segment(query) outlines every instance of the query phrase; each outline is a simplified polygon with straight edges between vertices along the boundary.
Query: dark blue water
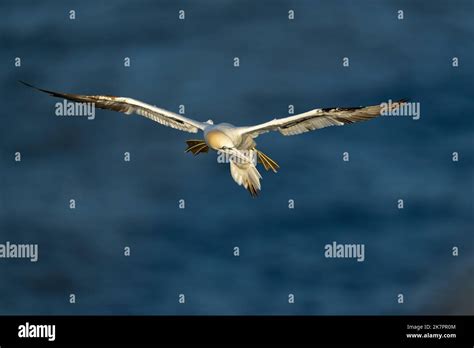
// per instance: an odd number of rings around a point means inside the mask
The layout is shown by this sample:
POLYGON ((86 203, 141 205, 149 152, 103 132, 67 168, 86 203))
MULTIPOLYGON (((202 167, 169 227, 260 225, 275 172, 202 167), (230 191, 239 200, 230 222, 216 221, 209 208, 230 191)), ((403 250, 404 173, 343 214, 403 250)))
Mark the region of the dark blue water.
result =
POLYGON ((472 1, 158 1, 84 1, 69 2, 2 1, 0 5, 1 150, 0 243, 39 243, 39 261, 0 259, 0 314, 387 314, 474 313, 473 158, 473 123, 472 106, 474 6, 472 1), (228 166, 216 163, 215 152, 195 157, 184 153, 186 140, 197 136, 167 128, 142 117, 97 110, 95 120, 54 116, 54 99, 16 83, 21 79, 45 88, 68 92, 130 96, 176 112, 183 103, 188 117, 247 126, 286 116, 289 103, 299 113, 318 107, 369 105, 403 97, 421 103, 421 118, 387 117, 343 127, 332 127, 291 138, 269 133, 258 138, 259 147, 282 166, 278 174, 264 172, 262 196, 254 200, 231 180, 228 166), (324 258, 324 246, 331 242, 365 244, 365 261, 324 258), (178 10, 186 10, 186 20, 178 20, 178 10), (342 57, 350 58, 350 68, 342 67, 342 57), (131 162, 123 162, 123 152, 131 152, 131 162), (350 162, 341 161, 344 151, 350 152, 350 162), (396 209, 399 198, 404 199, 405 209, 396 209), (295 20, 288 21, 288 10, 295 10, 295 20), (233 67, 233 57, 240 57, 240 68, 233 67), (69 209, 69 199, 76 199, 76 210, 69 209), (295 294, 295 304, 288 304, 288 293, 295 294), (13 161, 16 151, 21 152, 22 162, 13 161), (399 293, 404 294, 405 304, 396 303, 399 293), (397 10, 404 10, 404 20, 397 20, 397 10), (14 67, 14 57, 21 57, 21 67, 14 67), (131 57, 131 67, 124 67, 124 57, 131 57), (452 57, 459 57, 459 67, 452 67, 452 57), (459 152, 459 162, 452 162, 452 152, 459 152), (240 247, 240 257, 233 257, 233 247, 240 247), (186 304, 177 303, 181 293, 186 295, 186 304), (69 20, 70 9, 76 10, 76 20, 69 20), (69 304, 70 293, 76 294, 76 304, 69 304), (185 209, 178 209, 178 200, 185 199, 185 209), (452 256, 452 247, 459 247, 459 257, 452 256), (130 257, 123 255, 126 246, 132 247, 130 257), (295 201, 295 209, 287 209, 290 198, 295 201))

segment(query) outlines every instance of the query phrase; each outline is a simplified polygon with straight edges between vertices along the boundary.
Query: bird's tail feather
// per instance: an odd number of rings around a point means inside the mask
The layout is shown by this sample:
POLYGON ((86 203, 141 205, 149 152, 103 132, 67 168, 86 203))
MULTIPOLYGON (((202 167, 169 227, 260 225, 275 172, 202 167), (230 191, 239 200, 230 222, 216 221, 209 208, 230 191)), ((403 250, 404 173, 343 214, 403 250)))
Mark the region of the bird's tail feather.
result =
POLYGON ((192 139, 186 141, 188 147, 185 151, 187 154, 187 152, 191 152, 195 155, 196 155, 202 152, 207 153, 209 149, 209 148, 205 141, 203 140, 192 139))
POLYGON ((267 156, 267 155, 260 151, 256 149, 258 157, 258 162, 262 164, 267 172, 270 168, 273 172, 277 173, 277 170, 280 168, 278 164, 273 160, 267 156))
POLYGON ((253 163, 235 163, 234 161, 230 161, 230 166, 231 174, 233 178, 238 185, 243 185, 250 193, 252 197, 257 197, 259 192, 261 189, 260 179, 262 178, 260 174, 253 163))

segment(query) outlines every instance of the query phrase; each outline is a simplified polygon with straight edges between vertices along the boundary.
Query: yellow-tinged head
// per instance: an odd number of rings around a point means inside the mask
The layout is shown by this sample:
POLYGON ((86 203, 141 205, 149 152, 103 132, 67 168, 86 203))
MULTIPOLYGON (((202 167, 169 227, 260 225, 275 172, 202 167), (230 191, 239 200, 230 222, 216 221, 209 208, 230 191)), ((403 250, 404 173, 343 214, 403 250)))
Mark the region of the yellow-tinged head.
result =
POLYGON ((209 131, 205 136, 207 144, 213 149, 216 150, 222 149, 224 147, 230 148, 234 147, 234 145, 232 141, 226 134, 222 132, 217 130, 212 130, 214 131, 209 131))

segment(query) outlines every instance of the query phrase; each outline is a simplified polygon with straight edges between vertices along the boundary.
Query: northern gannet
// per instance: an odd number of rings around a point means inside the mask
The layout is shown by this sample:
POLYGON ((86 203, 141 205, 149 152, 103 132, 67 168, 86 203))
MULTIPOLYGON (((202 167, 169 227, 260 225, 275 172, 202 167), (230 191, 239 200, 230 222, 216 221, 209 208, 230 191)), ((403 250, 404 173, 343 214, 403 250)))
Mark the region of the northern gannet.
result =
MULTIPOLYGON (((25 85, 46 93, 52 96, 82 103, 93 103, 97 108, 114 110, 129 115, 134 113, 146 117, 166 126, 191 133, 203 132, 204 139, 194 139, 186 141, 188 146, 185 152, 191 152, 195 155, 208 152, 209 148, 227 156, 230 167, 231 175, 237 184, 245 187, 254 198, 261 189, 260 179, 262 178, 256 167, 258 162, 262 164, 265 170, 271 170, 276 173, 279 167, 276 162, 257 149, 255 139, 261 134, 271 131, 277 131, 286 136, 295 135, 330 126, 338 126, 371 119, 380 115, 382 111, 382 106, 378 105, 363 107, 335 108, 320 108, 311 110, 304 113, 282 118, 276 118, 268 122, 252 126, 234 126, 228 123, 214 124, 212 120, 201 122, 186 117, 131 98, 101 95, 84 95, 55 92, 35 87, 25 82, 19 81, 25 85)), ((392 109, 394 109, 405 103, 404 99, 390 104, 392 109)))

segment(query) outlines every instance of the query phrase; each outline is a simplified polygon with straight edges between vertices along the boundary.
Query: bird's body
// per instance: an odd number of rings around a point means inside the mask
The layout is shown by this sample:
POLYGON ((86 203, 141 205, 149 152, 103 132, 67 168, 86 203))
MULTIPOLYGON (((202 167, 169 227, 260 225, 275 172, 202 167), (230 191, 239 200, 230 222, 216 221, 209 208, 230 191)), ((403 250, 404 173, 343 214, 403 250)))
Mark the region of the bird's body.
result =
MULTIPOLYGON (((22 81, 23 84, 54 96, 78 102, 94 103, 96 108, 109 109, 129 114, 135 113, 151 119, 161 124, 180 130, 192 133, 203 132, 204 139, 187 140, 188 147, 185 152, 191 152, 195 155, 207 152, 211 149, 225 155, 229 163, 231 174, 236 183, 245 187, 253 196, 257 196, 261 188, 260 180, 261 176, 257 169, 258 162, 262 164, 266 170, 277 172, 278 164, 256 148, 255 138, 264 133, 271 131, 278 131, 285 136, 298 134, 334 125, 341 125, 370 119, 380 115, 382 109, 381 105, 364 107, 316 109, 300 114, 284 118, 274 119, 268 122, 253 126, 236 127, 228 123, 213 124, 211 120, 200 122, 172 112, 129 98, 100 95, 81 95, 55 92, 37 88, 22 81)), ((404 101, 391 103, 391 108, 398 108, 404 101)))
POLYGON ((242 140, 242 136, 238 133, 236 127, 228 123, 222 123, 215 125, 211 124, 203 129, 204 137, 207 144, 214 150, 218 150, 224 147, 231 148, 238 148, 241 144, 242 140))

